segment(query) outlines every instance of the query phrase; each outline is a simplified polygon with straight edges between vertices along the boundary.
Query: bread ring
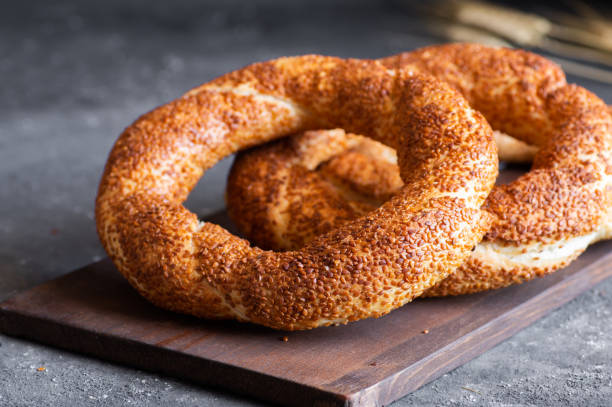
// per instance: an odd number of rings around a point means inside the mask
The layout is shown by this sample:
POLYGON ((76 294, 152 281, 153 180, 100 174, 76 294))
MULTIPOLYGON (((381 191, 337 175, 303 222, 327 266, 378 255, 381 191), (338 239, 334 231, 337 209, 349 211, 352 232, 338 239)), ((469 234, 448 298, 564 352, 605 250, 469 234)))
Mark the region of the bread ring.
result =
MULTIPOLYGON (((539 56, 523 51, 462 44, 427 48, 385 59, 385 65, 417 72, 431 72, 461 91, 475 108, 479 109, 493 126, 538 148, 532 170, 510 184, 495 186, 484 207, 497 218, 484 239, 457 272, 426 293, 431 296, 471 293, 521 282, 546 274, 566 265, 595 241, 612 237, 611 192, 612 123, 605 104, 593 94, 578 86, 566 84, 563 73, 552 63, 539 56)), ((394 166, 393 152, 389 148, 356 136, 346 136, 341 130, 329 133, 314 132, 239 155, 230 174, 227 193, 228 212, 242 233, 256 244, 285 250, 300 247, 322 232, 355 218, 375 207, 403 184, 394 166), (346 147, 327 155, 329 138, 346 147), (326 158, 316 162, 310 157, 318 157, 320 151, 326 152, 326 158), (255 191, 268 197, 265 201, 258 200, 255 191), (263 171, 273 165, 274 173, 263 171)))
POLYGON ((96 219, 99 238, 118 269, 143 296, 160 307, 205 318, 232 318, 287 330, 304 329, 380 316, 406 303, 442 279, 462 263, 490 226, 490 216, 480 208, 493 185, 498 169, 492 131, 484 118, 472 109, 458 92, 433 78, 383 66, 380 62, 317 56, 301 56, 258 63, 220 77, 193 90, 182 97, 145 114, 124 131, 112 149, 101 180, 96 203, 96 219), (201 222, 181 204, 205 170, 230 153, 294 132, 324 126, 338 126, 368 135, 400 151, 399 167, 406 186, 378 209, 319 237, 298 251, 287 252, 264 251, 235 236, 216 224, 201 222))

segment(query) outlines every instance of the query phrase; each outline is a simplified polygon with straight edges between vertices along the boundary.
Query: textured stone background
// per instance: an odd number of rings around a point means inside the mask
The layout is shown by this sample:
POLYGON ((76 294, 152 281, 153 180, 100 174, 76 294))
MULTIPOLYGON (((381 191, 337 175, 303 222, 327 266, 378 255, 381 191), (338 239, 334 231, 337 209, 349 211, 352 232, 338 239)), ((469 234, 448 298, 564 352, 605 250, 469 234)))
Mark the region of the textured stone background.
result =
MULTIPOLYGON (((379 57, 440 41, 421 33, 421 21, 388 4, 359 1, 259 2, 257 7, 249 2, 164 2, 115 0, 102 2, 23 2, 4 6, 0 16, 0 263, 0 299, 105 256, 96 236, 93 218, 93 203, 98 180, 108 152, 119 132, 138 115, 215 76, 257 60, 310 52, 357 57, 379 57)), ((395 405, 610 405, 612 398, 612 280, 608 280, 480 357, 402 399, 395 405)), ((254 405, 258 403, 225 393, 0 335, 0 405, 226 405, 254 405)), ((226 171, 230 163, 228 159, 207 174, 191 196, 188 206, 202 215, 221 208, 226 171)), ((612 102, 612 87, 570 78, 600 94, 608 103, 612 102)))

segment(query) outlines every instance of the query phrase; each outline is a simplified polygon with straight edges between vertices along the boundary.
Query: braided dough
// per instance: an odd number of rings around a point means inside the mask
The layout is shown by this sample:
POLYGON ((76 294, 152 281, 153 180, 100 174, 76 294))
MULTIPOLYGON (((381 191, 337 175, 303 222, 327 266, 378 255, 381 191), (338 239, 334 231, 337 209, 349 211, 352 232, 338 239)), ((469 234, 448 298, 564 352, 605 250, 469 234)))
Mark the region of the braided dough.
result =
MULTIPOLYGON (((563 72, 552 63, 541 57, 521 50, 495 49, 477 45, 456 44, 427 48, 384 59, 385 66, 416 72, 429 72, 461 91, 473 107, 483 113, 493 127, 538 148, 531 171, 509 184, 496 186, 483 207, 496 217, 493 225, 467 261, 451 276, 425 293, 430 296, 452 295, 476 292, 522 282, 551 272, 566 265, 597 240, 612 237, 611 182, 612 123, 605 104, 593 94, 578 86, 566 84, 563 72)), ((373 141, 337 130, 328 132, 311 132, 239 155, 231 171, 227 191, 228 212, 242 233, 257 245, 285 250, 299 248, 320 234, 360 216, 388 199, 403 185, 397 169, 393 150, 373 141)), ((501 152, 520 162, 534 154, 520 145, 517 156, 516 141, 502 135, 501 152)))
POLYGON ((147 299, 161 307, 206 318, 233 318, 281 329, 305 329, 383 315, 413 299, 445 277, 462 263, 490 226, 490 215, 480 209, 497 176, 497 159, 491 128, 479 113, 471 109, 463 97, 447 85, 432 78, 376 62, 317 56, 302 56, 259 63, 228 74, 195 89, 180 98, 142 116, 122 133, 111 151, 101 180, 96 203, 97 232, 106 250, 121 273, 147 299), (303 130, 334 126, 369 136, 396 149, 399 155, 398 163, 405 186, 379 208, 315 239, 299 250, 288 252, 262 251, 217 225, 201 222, 181 204, 206 169, 235 151, 303 130))

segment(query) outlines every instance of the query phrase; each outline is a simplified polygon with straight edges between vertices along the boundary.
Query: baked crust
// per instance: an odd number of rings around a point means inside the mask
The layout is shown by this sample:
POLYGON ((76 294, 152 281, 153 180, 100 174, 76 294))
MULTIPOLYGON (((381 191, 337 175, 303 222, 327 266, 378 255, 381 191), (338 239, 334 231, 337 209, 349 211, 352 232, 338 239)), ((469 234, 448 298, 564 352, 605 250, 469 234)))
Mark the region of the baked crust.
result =
POLYGON ((274 60, 255 64, 228 74, 192 90, 185 95, 142 116, 122 133, 110 153, 101 181, 96 202, 97 231, 106 250, 121 273, 147 299, 161 307, 206 318, 233 318, 281 329, 305 329, 383 315, 413 299, 454 271, 465 259, 490 226, 490 216, 480 208, 492 188, 497 172, 497 158, 491 128, 480 114, 472 109, 456 90, 430 77, 384 66, 378 61, 350 60, 312 55, 274 60), (201 221, 181 204, 205 170, 230 153, 296 132, 333 125, 367 135, 400 151, 399 167, 405 186, 380 208, 317 237, 297 251, 273 252, 254 247, 219 226, 201 221))
MULTIPOLYGON (((483 207, 496 217, 493 225, 466 263, 447 279, 428 291, 426 295, 455 295, 502 287, 549 273, 568 264, 593 242, 610 236, 612 124, 606 105, 597 97, 583 88, 566 84, 563 72, 554 64, 542 57, 520 50, 500 49, 468 44, 454 44, 426 48, 381 60, 386 66, 413 72, 428 72, 445 81, 464 94, 472 106, 481 111, 493 127, 537 148, 531 171, 509 184, 496 186, 483 207)), ((390 197, 403 185, 393 158, 394 152, 370 140, 335 130, 330 133, 310 132, 276 144, 239 155, 230 174, 227 197, 229 214, 246 237, 262 247, 290 250, 301 247, 316 236, 362 215, 390 197), (304 165, 304 160, 311 160, 327 149, 330 142, 346 146, 313 165, 304 165), (270 156, 276 167, 288 166, 283 177, 259 169, 270 156), (259 200, 253 193, 267 194, 269 185, 274 185, 273 202, 259 200), (279 213, 257 205, 274 205, 282 201, 289 201, 279 213), (246 183, 242 178, 242 172, 250 174, 246 183)), ((501 145, 506 155, 517 147, 501 145)))

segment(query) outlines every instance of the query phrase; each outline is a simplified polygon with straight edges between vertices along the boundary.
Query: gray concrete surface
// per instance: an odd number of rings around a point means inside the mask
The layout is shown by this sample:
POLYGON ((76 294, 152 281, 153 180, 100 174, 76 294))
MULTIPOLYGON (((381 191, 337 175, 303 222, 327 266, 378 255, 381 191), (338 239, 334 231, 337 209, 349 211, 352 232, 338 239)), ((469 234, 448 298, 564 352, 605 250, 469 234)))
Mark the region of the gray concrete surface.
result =
MULTIPOLYGON (((213 2, 113 2, 24 2, 4 6, 0 16, 0 255, 0 299, 105 256, 96 236, 93 218, 93 203, 98 180, 108 151, 120 131, 138 115, 215 76, 251 62, 278 56, 313 52, 353 57, 378 57, 440 41, 418 32, 420 22, 385 4, 358 2, 281 2, 272 8, 272 1, 217 4, 213 2)), ((398 401, 395 405, 483 405, 506 406, 531 405, 612 405, 612 280, 608 280, 476 359, 398 401)), ((214 389, 206 388, 0 335, 0 405, 111 405, 246 406, 258 403, 214 389)), ((187 205, 203 216, 221 207, 228 159, 205 176, 192 195, 187 205)), ((612 87, 571 78, 601 95, 612 103, 612 87)))

